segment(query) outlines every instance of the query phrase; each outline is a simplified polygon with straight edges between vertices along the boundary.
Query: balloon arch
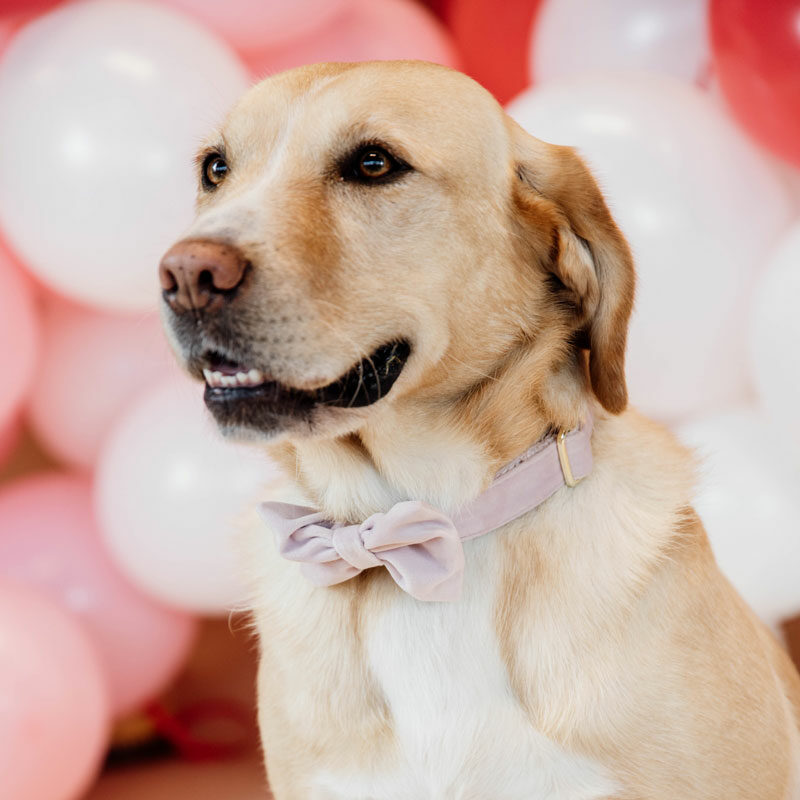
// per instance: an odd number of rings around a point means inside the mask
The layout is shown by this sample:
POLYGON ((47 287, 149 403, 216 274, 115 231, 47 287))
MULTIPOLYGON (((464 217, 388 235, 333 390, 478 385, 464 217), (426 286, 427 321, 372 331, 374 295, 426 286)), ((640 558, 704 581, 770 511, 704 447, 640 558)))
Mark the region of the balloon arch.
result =
POLYGON ((224 615, 247 602, 236 559, 235 521, 257 496, 277 496, 288 483, 267 457, 221 441, 206 417, 195 386, 178 373, 158 322, 155 263, 189 220, 194 196, 193 149, 250 83, 285 68, 319 60, 424 59, 463 69, 488 88, 521 124, 539 138, 575 146, 593 168, 636 255, 640 288, 629 341, 629 382, 633 405, 664 423, 705 458, 696 500, 722 567, 755 610, 771 625, 800 612, 800 373, 796 351, 800 324, 800 0, 437 0, 299 0, 18 2, 0 8, 0 340, 5 376, 0 385, 0 461, 13 467, 20 438, 33 436, 55 466, 0 485, 0 686, 17 686, 0 720, 0 740, 9 743, 20 725, 43 731, 34 761, 17 744, 0 751, 3 796, 18 800, 78 800, 95 777, 108 743, 110 725, 159 696, 186 661, 201 616, 224 615))

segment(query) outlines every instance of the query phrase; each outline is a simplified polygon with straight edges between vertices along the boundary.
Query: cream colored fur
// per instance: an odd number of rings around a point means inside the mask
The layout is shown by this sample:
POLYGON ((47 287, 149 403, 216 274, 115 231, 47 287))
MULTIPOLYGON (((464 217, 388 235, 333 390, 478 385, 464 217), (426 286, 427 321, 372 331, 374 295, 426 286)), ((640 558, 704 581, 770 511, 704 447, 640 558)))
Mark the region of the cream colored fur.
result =
POLYGON ((378 569, 333 588, 315 588, 277 554, 272 537, 254 515, 248 527, 248 564, 254 579, 253 613, 261 644, 259 714, 269 777, 276 800, 600 800, 785 800, 798 797, 800 681, 788 658, 720 574, 692 506, 692 460, 667 431, 626 409, 623 350, 634 285, 630 254, 587 170, 574 153, 529 137, 471 80, 442 68, 414 62, 304 68, 269 79, 251 90, 208 144, 225 144, 231 174, 215 194, 202 196, 190 237, 221 237, 248 253, 256 279, 242 303, 252 339, 276 379, 299 388, 325 385, 385 340, 401 335, 412 341, 412 357, 389 395, 370 407, 323 411, 305 428, 288 431, 270 444, 311 502, 339 521, 357 521, 402 499, 419 498, 451 512, 481 492, 496 470, 553 427, 573 426, 589 408, 595 413, 594 472, 574 489, 564 488, 533 513, 466 545, 465 597, 459 604, 426 604, 404 594, 378 569), (332 155, 363 139, 384 141, 415 167, 413 173, 386 186, 354 187, 330 177, 332 155))

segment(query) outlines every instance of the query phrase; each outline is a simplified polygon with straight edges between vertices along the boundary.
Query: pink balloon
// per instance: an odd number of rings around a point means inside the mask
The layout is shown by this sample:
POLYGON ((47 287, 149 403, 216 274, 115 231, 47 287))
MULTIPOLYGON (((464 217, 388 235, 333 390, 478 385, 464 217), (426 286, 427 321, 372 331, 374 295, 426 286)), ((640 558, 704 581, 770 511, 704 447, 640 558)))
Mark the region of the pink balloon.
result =
POLYGON ((91 310, 53 296, 48 299, 43 317, 42 351, 28 406, 29 419, 36 436, 53 455, 70 465, 90 467, 94 464, 103 439, 123 410, 140 391, 177 369, 165 341, 157 315, 117 315, 91 310))
POLYGON ((410 0, 351 0, 349 7, 326 27, 302 39, 249 56, 245 60, 254 77, 261 78, 280 71, 305 64, 327 61, 353 61, 413 59, 430 61, 458 68, 459 59, 454 46, 447 32, 430 11, 410 0))
POLYGON ((153 697, 171 681, 185 662, 194 639, 196 624, 190 616, 162 605, 132 586, 114 566, 106 553, 93 518, 90 482, 86 477, 55 473, 45 473, 17 481, 0 492, 0 574, 34 586, 80 617, 95 645, 109 683, 112 714, 120 716, 135 709, 153 697))
POLYGON ((103 672, 90 640, 77 621, 49 600, 33 590, 5 581, 0 583, 0 771, 3 798, 7 800, 78 800, 96 777, 109 736, 109 706, 103 672))
POLYGON ((16 261, 0 241, 0 350, 2 357, 4 379, 0 383, 0 426, 7 422, 20 406, 28 391, 34 374, 39 347, 39 325, 31 283, 22 275, 16 261))
POLYGON ((166 4, 190 14, 205 24, 216 34, 224 38, 231 45, 241 52, 255 52, 307 34, 327 23, 346 7, 348 0, 256 0, 227 0, 223 3, 212 0, 161 0, 166 4))

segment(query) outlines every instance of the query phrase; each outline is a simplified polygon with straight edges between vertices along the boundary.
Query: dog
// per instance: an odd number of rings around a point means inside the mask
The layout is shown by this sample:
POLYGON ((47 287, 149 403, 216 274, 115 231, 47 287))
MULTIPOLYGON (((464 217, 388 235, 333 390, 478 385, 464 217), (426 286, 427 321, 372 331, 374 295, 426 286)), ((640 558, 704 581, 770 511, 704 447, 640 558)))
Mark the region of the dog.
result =
POLYGON ((198 154, 199 189, 196 219, 185 237, 166 254, 160 267, 166 330, 184 368, 206 384, 205 402, 226 436, 265 443, 331 532, 349 530, 411 503, 449 530, 536 442, 559 447, 564 432, 584 432, 594 463, 580 482, 574 476, 536 507, 463 544, 460 587, 452 599, 418 599, 390 569, 344 564, 352 573, 320 587, 309 580, 308 566, 282 558, 268 525, 256 516, 248 523, 249 565, 256 577, 252 615, 260 637, 259 718, 270 784, 276 800, 731 800, 800 798, 800 680, 785 652, 721 575, 693 505, 693 458, 666 430, 628 408, 624 371, 626 331, 635 292, 632 256, 590 172, 572 149, 537 140, 512 121, 484 88, 458 72, 418 61, 311 65, 271 77, 249 90, 198 154))

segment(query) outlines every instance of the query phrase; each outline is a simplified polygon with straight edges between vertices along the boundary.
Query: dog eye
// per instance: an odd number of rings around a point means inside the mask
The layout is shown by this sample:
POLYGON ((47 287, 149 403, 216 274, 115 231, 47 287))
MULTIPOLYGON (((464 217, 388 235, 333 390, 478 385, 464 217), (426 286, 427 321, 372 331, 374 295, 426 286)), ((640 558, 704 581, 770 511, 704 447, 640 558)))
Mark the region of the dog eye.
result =
POLYGON ((407 171, 410 167, 392 155, 383 148, 371 145, 359 149, 349 160, 342 172, 342 177, 346 180, 352 180, 363 183, 379 183, 391 178, 400 172, 407 171))
POLYGON ((223 157, 217 153, 211 153, 205 159, 203 163, 201 176, 204 188, 208 190, 212 190, 222 182, 228 173, 228 167, 227 163, 223 157))
POLYGON ((358 163, 358 169, 361 176, 369 179, 385 177, 394 167, 393 160, 389 154, 382 150, 378 149, 370 149, 361 153, 358 163))

